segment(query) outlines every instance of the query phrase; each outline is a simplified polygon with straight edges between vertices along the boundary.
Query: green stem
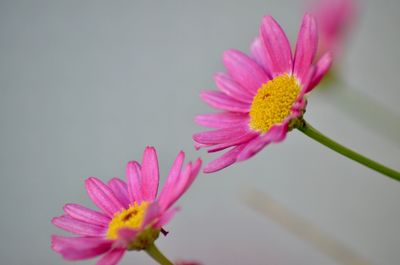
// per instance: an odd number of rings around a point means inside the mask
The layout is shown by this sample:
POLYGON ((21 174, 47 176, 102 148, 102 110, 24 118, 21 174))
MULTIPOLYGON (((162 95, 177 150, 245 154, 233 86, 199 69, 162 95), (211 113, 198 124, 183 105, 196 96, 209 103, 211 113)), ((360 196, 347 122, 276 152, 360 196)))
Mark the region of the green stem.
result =
POLYGON ((395 180, 400 181, 400 172, 398 172, 385 166, 374 161, 343 146, 327 137, 322 134, 314 128, 303 119, 303 124, 298 129, 305 134, 311 138, 331 149, 359 163, 395 180))
POLYGON ((166 258, 162 253, 155 245, 154 243, 147 248, 146 249, 147 254, 149 255, 156 261, 160 264, 163 265, 173 265, 173 263, 166 258))

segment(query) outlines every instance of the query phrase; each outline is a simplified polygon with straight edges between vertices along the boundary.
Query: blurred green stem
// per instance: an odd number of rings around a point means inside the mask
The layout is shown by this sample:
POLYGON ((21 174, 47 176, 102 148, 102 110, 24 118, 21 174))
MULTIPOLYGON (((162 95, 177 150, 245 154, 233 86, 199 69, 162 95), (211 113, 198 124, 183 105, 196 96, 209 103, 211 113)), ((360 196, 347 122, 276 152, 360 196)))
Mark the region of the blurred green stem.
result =
POLYGON ((400 173, 383 165, 376 162, 360 154, 355 152, 348 148, 338 143, 327 137, 318 131, 309 124, 303 119, 303 124, 298 129, 306 135, 329 148, 357 162, 386 176, 395 180, 400 181, 400 173))
POLYGON ((147 254, 149 255, 156 261, 160 264, 163 265, 175 265, 170 261, 169 261, 155 245, 154 242, 153 244, 149 246, 146 250, 147 254))
POLYGON ((392 144, 400 145, 400 115, 386 105, 381 103, 376 99, 367 95, 365 91, 354 89, 347 84, 335 71, 331 70, 328 75, 317 88, 313 94, 322 96, 327 99, 326 104, 332 104, 337 110, 342 111, 345 115, 353 118, 355 122, 371 130, 387 140, 391 140, 392 144))

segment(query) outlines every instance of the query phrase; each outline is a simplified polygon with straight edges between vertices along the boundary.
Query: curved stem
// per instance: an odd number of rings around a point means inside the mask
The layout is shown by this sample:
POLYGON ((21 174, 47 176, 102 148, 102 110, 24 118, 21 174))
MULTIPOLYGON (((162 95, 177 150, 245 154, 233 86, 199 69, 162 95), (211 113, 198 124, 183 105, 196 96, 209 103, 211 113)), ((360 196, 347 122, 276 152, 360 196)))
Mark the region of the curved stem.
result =
POLYGON ((331 149, 359 163, 395 180, 400 181, 400 172, 394 170, 372 160, 362 155, 357 153, 342 145, 332 140, 321 133, 314 128, 303 119, 303 124, 298 129, 305 134, 311 138, 331 149))
POLYGON ((173 265, 173 263, 164 256, 160 250, 156 247, 154 243, 144 250, 147 252, 148 256, 149 255, 156 261, 160 264, 163 265, 173 265))

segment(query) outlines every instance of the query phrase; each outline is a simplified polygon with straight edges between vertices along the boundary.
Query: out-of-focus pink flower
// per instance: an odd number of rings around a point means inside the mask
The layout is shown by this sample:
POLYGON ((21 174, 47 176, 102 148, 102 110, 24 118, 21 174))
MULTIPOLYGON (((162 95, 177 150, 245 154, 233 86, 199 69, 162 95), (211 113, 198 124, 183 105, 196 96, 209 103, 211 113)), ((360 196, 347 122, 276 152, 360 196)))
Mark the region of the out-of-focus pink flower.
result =
POLYGON ((358 8, 357 0, 314 0, 311 7, 318 23, 320 37, 319 54, 323 54, 327 51, 332 51, 335 57, 339 56, 342 52, 345 39, 352 27, 356 19, 358 8))
POLYGON ((59 217, 53 218, 52 223, 62 229, 77 235, 77 237, 69 237, 52 235, 52 249, 61 254, 66 260, 82 260, 105 254, 97 263, 97 265, 115 265, 121 259, 126 250, 140 250, 145 249, 155 241, 161 232, 167 233, 161 228, 168 223, 177 210, 173 205, 193 183, 201 167, 201 160, 199 159, 194 163, 189 162, 186 166, 183 166, 185 156, 183 152, 179 153, 171 169, 161 193, 157 196, 159 181, 159 170, 156 150, 152 147, 147 147, 144 152, 142 165, 135 161, 129 162, 127 166, 127 183, 118 178, 113 178, 106 184, 94 177, 88 178, 85 183, 88 194, 100 211, 95 211, 76 204, 65 204, 64 209, 65 214, 59 217))
POLYGON ((200 97, 212 107, 223 111, 221 112, 196 116, 195 121, 200 125, 213 128, 215 130, 193 134, 193 138, 197 148, 207 148, 209 152, 216 152, 231 148, 231 149, 205 167, 204 172, 208 173, 220 170, 238 161, 246 160, 260 151, 268 144, 284 140, 288 131, 296 127, 304 112, 306 105, 305 94, 309 92, 319 83, 330 67, 332 58, 329 52, 321 57, 317 64, 313 65, 318 43, 318 36, 316 20, 310 14, 306 14, 303 18, 299 33, 294 56, 292 56, 291 46, 284 32, 277 22, 270 16, 263 17, 259 35, 251 45, 251 57, 237 50, 227 50, 222 57, 228 73, 219 73, 215 75, 215 82, 220 91, 202 91, 200 97))

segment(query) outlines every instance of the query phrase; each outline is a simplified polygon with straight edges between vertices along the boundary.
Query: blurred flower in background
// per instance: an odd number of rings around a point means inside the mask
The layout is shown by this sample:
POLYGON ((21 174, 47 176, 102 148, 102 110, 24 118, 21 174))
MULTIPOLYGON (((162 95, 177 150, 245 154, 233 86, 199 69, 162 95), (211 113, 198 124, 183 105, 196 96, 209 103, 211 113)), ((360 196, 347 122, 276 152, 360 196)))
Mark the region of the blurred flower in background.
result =
POLYGON ((341 55, 343 51, 347 35, 350 33, 357 18, 358 10, 358 0, 315 0, 310 3, 310 9, 316 18, 318 23, 319 33, 319 42, 318 55, 322 55, 326 52, 329 51, 333 52, 335 59, 341 55))
POLYGON ((181 151, 174 162, 161 193, 157 196, 159 181, 159 171, 156 150, 152 147, 147 147, 144 152, 141 166, 137 161, 129 162, 127 166, 127 183, 115 177, 106 184, 99 179, 92 177, 86 180, 85 185, 89 196, 101 212, 95 211, 76 204, 65 204, 64 209, 65 214, 59 217, 53 218, 52 223, 58 227, 80 237, 68 237, 52 235, 52 249, 61 254, 66 260, 77 260, 86 259, 105 254, 96 264, 101 265, 109 265, 116 264, 122 257, 126 250, 145 250, 154 258, 153 254, 159 250, 154 246, 154 242, 158 237, 160 232, 166 235, 166 231, 162 227, 167 224, 178 209, 171 206, 178 200, 194 181, 201 167, 201 162, 200 158, 195 163, 190 162, 183 168, 185 155, 181 151))

